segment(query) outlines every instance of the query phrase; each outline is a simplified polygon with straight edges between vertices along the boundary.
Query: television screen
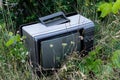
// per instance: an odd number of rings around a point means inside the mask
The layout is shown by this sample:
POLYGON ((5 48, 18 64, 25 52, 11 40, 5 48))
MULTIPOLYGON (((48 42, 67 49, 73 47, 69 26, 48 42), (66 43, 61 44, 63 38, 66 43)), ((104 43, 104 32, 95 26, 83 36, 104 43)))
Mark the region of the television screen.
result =
POLYGON ((79 32, 75 32, 77 33, 67 34, 69 35, 63 35, 62 33, 62 36, 57 36, 51 39, 46 40, 42 41, 41 42, 41 50, 40 52, 42 53, 40 53, 42 57, 42 66, 45 68, 50 68, 57 67, 55 68, 60 67, 60 63, 64 60, 66 56, 74 51, 78 51, 82 50, 80 48, 81 43, 80 43, 81 41, 79 37, 80 36, 79 32))

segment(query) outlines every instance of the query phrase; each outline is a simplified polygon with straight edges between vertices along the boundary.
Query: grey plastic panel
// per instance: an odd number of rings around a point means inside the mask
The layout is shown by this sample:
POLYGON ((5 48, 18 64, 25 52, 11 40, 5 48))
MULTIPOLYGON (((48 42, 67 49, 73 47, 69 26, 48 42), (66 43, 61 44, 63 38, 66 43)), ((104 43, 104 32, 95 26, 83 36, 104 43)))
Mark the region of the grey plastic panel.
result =
POLYGON ((76 51, 80 51, 80 44, 79 33, 75 33, 70 35, 57 38, 44 41, 41 42, 41 50, 42 54, 41 52, 42 56, 42 65, 43 67, 48 69, 49 68, 54 68, 59 67, 59 63, 63 60, 64 60, 65 56, 66 56, 76 49, 76 51))
POLYGON ((26 44, 25 45, 29 51, 30 52, 29 57, 31 61, 31 63, 32 63, 34 67, 39 65, 38 62, 38 52, 37 54, 35 49, 36 47, 34 38, 27 33, 28 32, 23 31, 23 36, 26 36, 25 42, 26 44))
POLYGON ((90 27, 93 26, 94 26, 94 24, 91 20, 86 18, 79 14, 75 15, 72 16, 68 17, 67 17, 70 21, 70 22, 58 25, 55 25, 48 27, 40 23, 30 25, 26 26, 25 25, 22 29, 28 33, 33 37, 39 36, 40 40, 41 39, 52 36, 68 32, 69 30, 69 32, 74 30, 78 30, 82 28, 86 28, 85 29, 90 27))

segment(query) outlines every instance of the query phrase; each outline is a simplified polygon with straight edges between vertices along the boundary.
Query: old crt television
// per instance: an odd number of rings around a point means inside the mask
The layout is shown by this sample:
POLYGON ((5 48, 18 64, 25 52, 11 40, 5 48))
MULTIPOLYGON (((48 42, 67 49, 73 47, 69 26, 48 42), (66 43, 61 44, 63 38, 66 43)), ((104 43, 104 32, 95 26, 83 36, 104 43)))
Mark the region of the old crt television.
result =
MULTIPOLYGON (((34 24, 23 26, 22 29, 23 36, 26 36, 25 44, 28 49, 30 53, 30 59, 32 63, 33 67, 41 66, 43 68, 41 69, 47 70, 56 69, 60 67, 62 61, 63 62, 65 60, 66 56, 72 54, 73 51, 79 52, 80 53, 82 51, 88 52, 93 46, 94 28, 94 24, 91 20, 86 18, 83 16, 79 14, 76 14, 70 15, 66 17, 64 13, 62 12, 58 12, 44 17, 39 18, 40 22, 34 24)), ((81 54, 83 54, 82 52, 81 54)))

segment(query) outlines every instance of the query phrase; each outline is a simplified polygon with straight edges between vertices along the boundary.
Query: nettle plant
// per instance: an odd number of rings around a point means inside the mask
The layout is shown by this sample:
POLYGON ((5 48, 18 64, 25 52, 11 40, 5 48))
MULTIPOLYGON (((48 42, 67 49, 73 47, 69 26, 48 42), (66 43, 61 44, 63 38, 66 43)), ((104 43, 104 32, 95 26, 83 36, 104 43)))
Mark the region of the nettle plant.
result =
POLYGON ((120 8, 120 0, 116 0, 115 2, 111 1, 113 2, 100 2, 100 4, 98 8, 98 11, 102 12, 101 13, 100 17, 104 18, 106 16, 111 13, 117 14, 119 12, 120 8))

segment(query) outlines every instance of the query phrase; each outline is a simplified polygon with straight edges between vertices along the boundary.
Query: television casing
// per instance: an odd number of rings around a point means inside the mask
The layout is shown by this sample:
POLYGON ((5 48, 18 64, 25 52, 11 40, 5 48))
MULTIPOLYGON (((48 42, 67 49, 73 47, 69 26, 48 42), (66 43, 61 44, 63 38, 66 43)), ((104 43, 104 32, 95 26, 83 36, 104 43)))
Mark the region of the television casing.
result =
MULTIPOLYGON (((40 22, 37 23, 24 26, 22 26, 22 32, 23 36, 26 36, 25 42, 26 48, 27 46, 29 53, 30 51, 30 60, 32 63, 33 67, 37 67, 40 66, 45 70, 50 70, 59 68, 61 64, 65 59, 67 55, 69 55, 74 51, 76 51, 80 53, 80 54, 84 54, 85 53, 81 53, 81 51, 86 53, 91 50, 93 46, 94 36, 94 23, 89 19, 79 14, 74 14, 66 17, 62 12, 58 12, 60 13, 55 13, 51 15, 50 15, 40 18, 40 22), (63 17, 60 17, 60 21, 58 17, 57 22, 55 18, 52 22, 51 19, 53 19, 54 15, 58 15, 57 17, 61 15, 58 14, 63 14, 63 17), (48 24, 43 21, 46 21, 50 24, 48 24), (44 19, 48 19, 49 20, 44 20, 44 19), (63 22, 65 21, 66 19, 66 22, 63 22), (63 19, 64 21, 62 22, 63 19), (63 23, 60 23, 61 22, 63 23)), ((56 18, 56 16, 54 17, 56 18)))

